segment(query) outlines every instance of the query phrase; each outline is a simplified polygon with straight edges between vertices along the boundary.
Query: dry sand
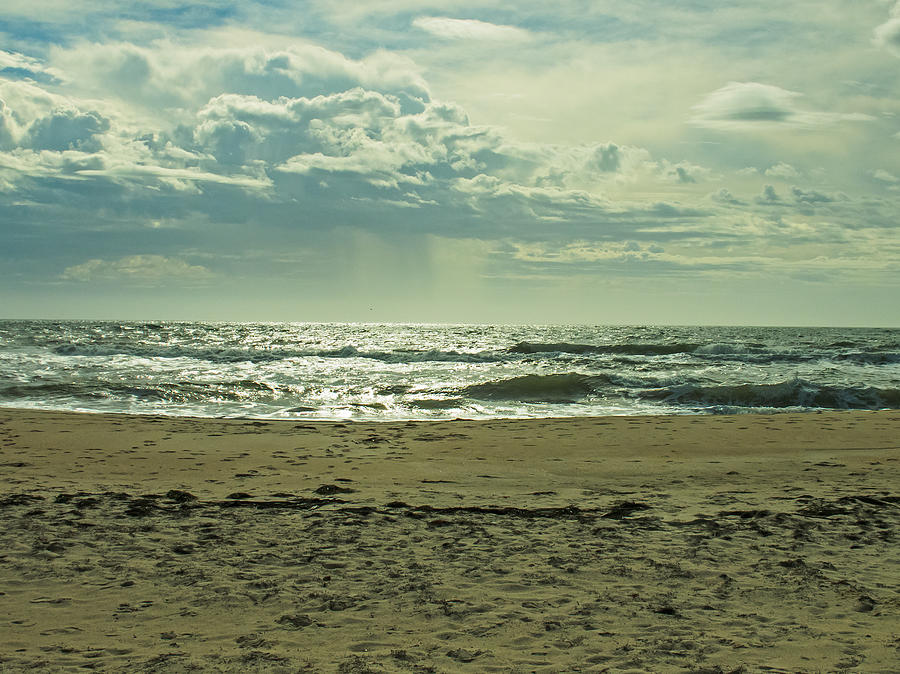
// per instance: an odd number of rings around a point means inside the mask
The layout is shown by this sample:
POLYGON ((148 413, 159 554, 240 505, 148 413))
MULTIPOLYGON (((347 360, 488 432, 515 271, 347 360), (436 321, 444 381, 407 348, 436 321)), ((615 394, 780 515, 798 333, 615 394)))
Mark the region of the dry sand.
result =
POLYGON ((289 672, 770 672, 900 672, 900 412, 412 423, 308 423, 70 414, 0 409, 0 536, 0 670, 4 671, 289 672))

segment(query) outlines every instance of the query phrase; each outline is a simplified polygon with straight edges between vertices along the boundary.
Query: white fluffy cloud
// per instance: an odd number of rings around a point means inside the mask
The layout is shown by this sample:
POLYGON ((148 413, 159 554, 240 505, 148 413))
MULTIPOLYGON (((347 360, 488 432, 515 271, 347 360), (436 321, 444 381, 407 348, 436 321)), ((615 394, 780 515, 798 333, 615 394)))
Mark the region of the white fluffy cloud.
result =
POLYGON ((18 53, 2 50, 0 50, 0 75, 15 76, 19 78, 44 79, 51 80, 57 79, 59 72, 54 69, 47 67, 44 63, 37 59, 18 53))
POLYGON ((197 281, 209 279, 214 275, 206 267, 199 265, 192 265, 180 259, 150 254, 128 256, 113 260, 91 259, 83 263, 65 268, 61 276, 62 279, 82 282, 98 280, 128 282, 163 282, 168 280, 179 281, 197 281))
POLYGON ((873 117, 858 113, 838 113, 807 110, 798 103, 803 94, 771 85, 754 82, 732 82, 709 94, 693 108, 692 124, 703 127, 726 130, 748 130, 756 128, 814 128, 842 121, 869 121, 873 117))
POLYGON ((800 174, 798 170, 791 165, 784 162, 778 162, 764 171, 765 175, 769 177, 784 179, 797 178, 800 174))
POLYGON ((444 39, 465 40, 512 41, 520 41, 528 39, 530 35, 528 31, 514 26, 500 25, 472 19, 459 19, 444 17, 419 17, 413 20, 413 26, 444 39))
POLYGON ((892 9, 890 18, 884 23, 878 26, 874 32, 874 41, 876 45, 886 48, 900 56, 900 2, 897 2, 892 9))
POLYGON ((872 172, 872 176, 877 180, 881 182, 891 184, 895 184, 900 183, 900 178, 886 170, 882 169, 877 169, 872 172))
POLYGON ((71 48, 56 48, 51 51, 51 61, 65 71, 71 88, 88 96, 117 96, 130 106, 141 105, 155 113, 189 111, 224 93, 252 96, 267 100, 283 97, 312 97, 340 92, 357 87, 391 94, 407 99, 427 100, 431 97, 428 87, 414 63, 400 55, 378 51, 356 61, 337 52, 301 42, 289 48, 273 50, 256 47, 235 48, 189 47, 171 43, 161 42, 151 46, 139 46, 127 43, 81 44, 71 48))

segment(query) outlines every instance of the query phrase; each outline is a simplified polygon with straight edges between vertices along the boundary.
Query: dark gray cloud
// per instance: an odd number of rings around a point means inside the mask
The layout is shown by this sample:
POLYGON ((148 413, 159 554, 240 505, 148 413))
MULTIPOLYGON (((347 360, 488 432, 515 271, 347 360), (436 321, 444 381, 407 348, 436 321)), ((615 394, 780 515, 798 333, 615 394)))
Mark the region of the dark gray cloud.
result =
POLYGON ((766 184, 763 188, 762 192, 757 199, 757 202, 763 204, 771 204, 780 203, 781 200, 774 186, 766 184))
POLYGON ((599 171, 606 172, 615 172, 620 168, 621 158, 619 147, 611 142, 607 144, 597 146, 594 151, 594 158, 592 163, 599 171))
POLYGON ((795 200, 800 203, 808 204, 829 203, 834 201, 834 198, 830 196, 814 190, 804 190, 794 186, 790 189, 795 200))

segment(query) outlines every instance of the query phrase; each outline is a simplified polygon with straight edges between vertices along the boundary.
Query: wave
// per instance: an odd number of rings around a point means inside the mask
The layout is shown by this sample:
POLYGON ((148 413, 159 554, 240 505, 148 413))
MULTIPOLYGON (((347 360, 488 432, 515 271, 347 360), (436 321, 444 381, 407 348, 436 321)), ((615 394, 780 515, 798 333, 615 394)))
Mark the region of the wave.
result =
POLYGON ((760 353, 765 345, 748 345, 737 343, 710 343, 701 345, 694 349, 693 353, 700 355, 729 355, 753 353, 760 353))
POLYGON ((900 388, 847 387, 820 385, 799 378, 772 384, 751 384, 704 386, 690 384, 642 391, 638 396, 643 399, 654 400, 671 404, 697 404, 707 406, 729 406, 749 408, 784 408, 789 407, 839 409, 900 409, 900 388))
POLYGON ((887 365, 900 363, 900 353, 896 352, 883 352, 878 351, 874 352, 861 352, 840 354, 835 356, 830 357, 830 360, 852 362, 852 363, 876 365, 887 365))
POLYGON ((583 354, 594 353, 605 354, 642 355, 665 355, 692 352, 701 345, 693 343, 656 344, 648 343, 633 343, 602 345, 583 344, 562 342, 556 343, 543 343, 522 341, 509 348, 507 353, 525 354, 548 353, 560 353, 583 354))
POLYGON ((503 358, 492 352, 469 353, 454 351, 424 350, 362 351, 353 346, 346 346, 334 349, 266 349, 222 348, 200 348, 176 345, 118 345, 65 344, 54 348, 53 353, 64 356, 102 357, 127 356, 141 358, 186 358, 218 363, 235 363, 242 362, 263 363, 300 358, 365 358, 391 363, 439 362, 461 362, 468 363, 495 362, 503 358))
POLYGON ((900 352, 880 350, 866 351, 862 350, 849 353, 838 353, 831 347, 852 344, 848 342, 838 342, 823 348, 802 350, 773 350, 760 343, 741 343, 713 342, 704 344, 688 342, 664 343, 627 343, 600 345, 562 342, 550 343, 521 341, 509 348, 507 354, 542 354, 605 355, 618 356, 617 362, 632 364, 643 362, 634 358, 668 355, 685 354, 708 362, 727 361, 761 364, 770 363, 802 363, 820 360, 839 361, 863 364, 886 365, 900 363, 900 352))
POLYGON ((212 403, 219 401, 235 402, 263 398, 277 398, 281 392, 273 385, 252 380, 239 380, 208 383, 182 381, 141 386, 110 382, 87 381, 79 382, 53 382, 9 385, 0 387, 0 399, 15 401, 34 399, 49 399, 72 398, 79 400, 91 400, 130 399, 144 402, 175 403, 195 402, 212 403))
POLYGON ((575 373, 562 373, 546 375, 531 374, 507 379, 469 385, 458 392, 466 397, 483 400, 502 400, 528 402, 574 402, 587 396, 595 394, 612 382, 608 377, 600 375, 587 375, 575 373))
POLYGON ((0 388, 0 398, 14 400, 61 398, 69 397, 86 400, 98 400, 116 397, 127 397, 136 398, 147 401, 156 401, 160 402, 169 400, 162 388, 132 386, 110 383, 99 384, 94 382, 72 383, 60 383, 26 384, 8 386, 0 388))
POLYGON ((461 398, 453 397, 455 398, 413 398, 405 401, 406 405, 412 408, 418 408, 426 410, 438 410, 455 409, 465 407, 466 401, 461 398))
POLYGON ((59 356, 80 357, 184 358, 215 363, 266 363, 305 358, 348 359, 360 358, 396 364, 435 362, 488 363, 516 360, 510 356, 531 355, 552 359, 555 354, 581 355, 588 359, 584 364, 591 365, 590 358, 599 355, 607 355, 624 364, 640 363, 645 357, 684 354, 700 360, 713 362, 730 361, 762 364, 769 363, 797 363, 821 360, 877 365, 900 364, 900 353, 892 350, 837 352, 833 349, 772 351, 764 349, 760 344, 734 343, 625 343, 601 345, 561 342, 535 342, 521 341, 503 351, 488 351, 469 352, 453 350, 426 349, 362 350, 352 345, 329 349, 313 348, 270 348, 195 346, 187 344, 153 344, 120 342, 103 344, 71 343, 54 346, 51 351, 59 356))

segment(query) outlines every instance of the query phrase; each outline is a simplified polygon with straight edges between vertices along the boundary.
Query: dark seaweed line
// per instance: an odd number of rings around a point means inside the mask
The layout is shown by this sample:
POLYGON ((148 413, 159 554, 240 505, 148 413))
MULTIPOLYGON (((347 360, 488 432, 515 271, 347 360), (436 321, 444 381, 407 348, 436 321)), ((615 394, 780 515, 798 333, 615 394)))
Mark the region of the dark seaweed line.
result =
MULTIPOLYGON (((439 507, 428 505, 411 505, 401 501, 392 501, 379 508, 374 506, 351 506, 348 501, 337 498, 295 497, 280 499, 253 499, 249 494, 237 493, 225 499, 201 500, 188 492, 173 489, 165 494, 147 494, 135 496, 122 492, 96 492, 60 493, 53 499, 56 504, 71 504, 80 510, 99 506, 100 497, 127 503, 124 514, 136 517, 167 513, 184 514, 197 509, 215 508, 232 509, 238 508, 304 510, 311 510, 326 506, 339 506, 336 511, 362 515, 375 513, 388 514, 401 510, 411 518, 421 518, 427 515, 482 514, 531 519, 545 518, 554 519, 587 520, 598 518, 621 519, 634 512, 650 509, 649 505, 630 501, 621 502, 609 508, 597 508, 583 509, 573 505, 559 507, 525 508, 506 506, 459 506, 439 507), (164 504, 157 502, 164 499, 172 503, 164 504)), ((44 496, 32 494, 8 494, 0 497, 0 507, 36 505, 45 500, 44 496)))
MULTIPOLYGON (((590 521, 600 518, 622 520, 634 513, 652 509, 648 504, 632 501, 622 501, 606 508, 582 508, 572 505, 558 507, 524 508, 509 506, 451 506, 411 505, 402 501, 392 501, 380 507, 353 505, 348 501, 336 498, 295 497, 277 499, 254 499, 249 494, 237 493, 225 499, 201 500, 188 492, 172 490, 164 494, 146 494, 134 496, 124 492, 97 492, 59 493, 52 502, 56 504, 70 504, 80 511, 98 507, 102 498, 122 502, 126 506, 123 512, 125 516, 138 517, 168 514, 186 516, 196 510, 245 508, 260 510, 313 510, 326 506, 339 506, 328 512, 366 516, 374 513, 389 515, 402 511, 405 516, 415 519, 423 519, 428 516, 477 514, 527 519, 546 519, 590 521), (170 503, 158 503, 164 499, 170 503)), ((742 520, 754 520, 793 515, 808 518, 827 518, 834 515, 850 515, 855 507, 866 506, 878 508, 900 509, 900 496, 881 495, 877 497, 860 494, 844 496, 830 502, 807 503, 795 513, 778 513, 767 510, 734 510, 720 511, 716 516, 720 518, 736 517, 742 520)), ((15 506, 36 506, 47 500, 42 495, 20 493, 0 495, 0 508, 15 506)), ((701 516, 689 522, 669 521, 672 526, 710 525, 716 523, 712 516, 701 516)), ((446 526, 453 522, 437 519, 428 522, 429 526, 446 526)))

